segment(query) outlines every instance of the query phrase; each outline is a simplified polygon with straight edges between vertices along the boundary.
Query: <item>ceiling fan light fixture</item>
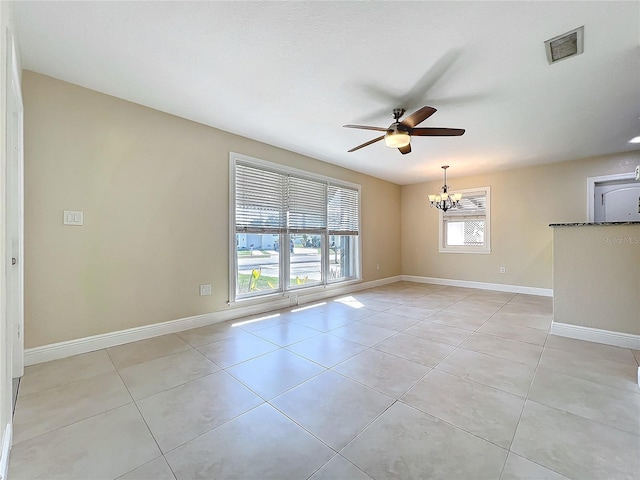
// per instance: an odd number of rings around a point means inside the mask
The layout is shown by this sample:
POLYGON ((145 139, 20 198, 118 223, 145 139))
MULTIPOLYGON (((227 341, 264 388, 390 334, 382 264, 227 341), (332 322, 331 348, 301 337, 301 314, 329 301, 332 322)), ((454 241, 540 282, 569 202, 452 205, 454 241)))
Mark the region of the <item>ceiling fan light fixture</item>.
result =
POLYGON ((394 148, 401 148, 409 145, 410 141, 410 136, 408 132, 398 129, 397 124, 388 129, 384 139, 387 147, 394 148))

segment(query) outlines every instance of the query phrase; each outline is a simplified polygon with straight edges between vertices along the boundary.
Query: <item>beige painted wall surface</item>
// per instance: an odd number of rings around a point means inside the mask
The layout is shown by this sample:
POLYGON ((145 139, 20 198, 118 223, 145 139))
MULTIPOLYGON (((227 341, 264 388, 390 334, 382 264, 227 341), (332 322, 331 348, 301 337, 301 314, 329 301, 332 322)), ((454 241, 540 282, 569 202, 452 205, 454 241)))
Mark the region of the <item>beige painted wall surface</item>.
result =
POLYGON ((427 194, 440 192, 441 181, 402 186, 402 274, 543 288, 552 288, 552 231, 548 224, 555 223, 584 222, 587 218, 587 177, 632 172, 640 162, 640 151, 628 153, 495 172, 476 176, 456 177, 455 164, 448 170, 448 183, 454 190, 491 186, 491 255, 438 253, 438 211, 429 207, 427 194), (500 265, 506 267, 506 274, 499 274, 500 265))
POLYGON ((25 107, 25 344, 27 348, 228 309, 228 192, 230 151, 362 184, 362 226, 363 280, 368 281, 400 274, 400 186, 173 116, 31 72, 25 71, 23 78, 25 107), (63 210, 84 211, 84 226, 63 226, 63 210), (213 296, 199 297, 198 284, 212 283, 213 296))
POLYGON ((594 226, 576 227, 553 227, 554 259, 553 263, 554 293, 554 322, 570 324, 618 332, 640 335, 640 225, 622 225, 594 226))

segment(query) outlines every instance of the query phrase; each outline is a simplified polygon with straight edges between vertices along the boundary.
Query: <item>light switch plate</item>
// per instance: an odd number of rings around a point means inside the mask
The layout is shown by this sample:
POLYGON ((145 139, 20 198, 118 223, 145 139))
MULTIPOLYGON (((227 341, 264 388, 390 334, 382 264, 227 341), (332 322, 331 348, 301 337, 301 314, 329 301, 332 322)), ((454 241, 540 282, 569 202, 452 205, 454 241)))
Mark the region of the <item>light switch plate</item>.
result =
POLYGON ((83 226, 83 211, 64 211, 63 218, 63 225, 83 226))

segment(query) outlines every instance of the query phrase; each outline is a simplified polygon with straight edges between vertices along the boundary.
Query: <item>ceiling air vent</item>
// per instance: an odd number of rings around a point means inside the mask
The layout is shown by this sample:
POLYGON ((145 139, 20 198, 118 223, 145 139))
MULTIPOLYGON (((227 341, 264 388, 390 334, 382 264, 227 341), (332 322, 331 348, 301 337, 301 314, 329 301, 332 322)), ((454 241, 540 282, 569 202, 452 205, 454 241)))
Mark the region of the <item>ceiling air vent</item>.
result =
POLYGON ((583 53, 583 49, 584 25, 578 28, 549 40, 545 41, 545 47, 547 59, 550 65, 552 64, 579 54, 583 53))

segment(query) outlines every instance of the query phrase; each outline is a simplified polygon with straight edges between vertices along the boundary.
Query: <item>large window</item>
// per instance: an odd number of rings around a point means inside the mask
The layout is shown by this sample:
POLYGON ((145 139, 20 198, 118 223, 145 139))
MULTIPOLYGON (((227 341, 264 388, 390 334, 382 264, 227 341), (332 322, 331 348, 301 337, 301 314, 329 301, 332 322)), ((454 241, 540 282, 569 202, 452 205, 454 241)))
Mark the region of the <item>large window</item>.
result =
POLYGON ((458 208, 448 210, 440 213, 440 226, 439 251, 443 253, 490 253, 490 187, 483 187, 478 189, 462 190, 455 192, 463 195, 458 208))
POLYGON ((233 300, 295 290, 332 283, 359 279, 359 185, 352 184, 232 153, 230 157, 231 171, 231 204, 232 248, 231 289, 233 300))

